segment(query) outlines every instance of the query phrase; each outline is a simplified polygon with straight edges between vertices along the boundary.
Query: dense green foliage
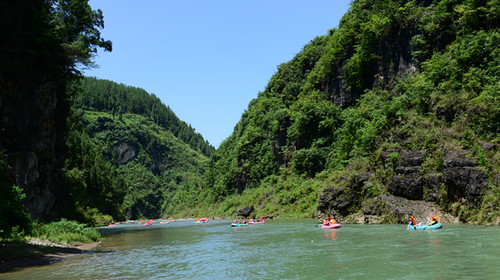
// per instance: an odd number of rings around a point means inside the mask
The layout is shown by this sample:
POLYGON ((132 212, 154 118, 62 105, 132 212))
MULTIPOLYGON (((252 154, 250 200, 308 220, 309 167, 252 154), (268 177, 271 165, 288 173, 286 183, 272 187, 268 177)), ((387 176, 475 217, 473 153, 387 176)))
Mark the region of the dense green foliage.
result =
POLYGON ((3 158, 3 153, 0 151, 0 195, 1 193, 0 202, 0 238, 7 238, 11 237, 12 231, 16 231, 29 232, 31 229, 31 219, 23 203, 25 196, 21 188, 10 184, 7 177, 8 167, 3 158))
POLYGON ((104 28, 104 24, 103 15, 101 10, 92 10, 87 1, 75 0, 50 0, 47 1, 51 8, 50 14, 52 15, 52 23, 57 36, 62 42, 62 46, 69 65, 70 70, 78 72, 76 68, 80 64, 85 67, 90 67, 94 66, 92 59, 93 55, 97 52, 97 47, 103 48, 106 51, 112 51, 112 45, 111 41, 104 40, 101 36, 99 29, 104 28))
MULTIPOLYGON (((231 216, 238 208, 254 205, 256 215, 295 216, 315 217, 320 193, 326 187, 335 185, 367 201, 385 192, 400 160, 399 150, 424 152, 426 156, 419 173, 443 178, 443 158, 447 151, 460 151, 478 162, 478 168, 486 174, 489 186, 482 204, 476 209, 470 209, 444 195, 446 189, 431 190, 424 185, 425 200, 433 192, 440 192, 434 202, 466 221, 490 222, 500 215, 500 192, 498 188, 500 157, 495 147, 500 144, 500 55, 500 4, 498 0, 438 0, 434 1, 384 0, 355 0, 337 28, 313 39, 290 61, 280 65, 263 92, 251 101, 232 134, 217 151, 187 124, 182 121, 155 96, 140 89, 93 78, 83 78, 81 84, 68 86, 67 92, 73 108, 67 120, 68 136, 68 154, 64 171, 68 201, 66 216, 93 224, 101 224, 112 219, 164 217, 170 215, 206 215, 210 212, 222 216, 231 216), (360 173, 368 175, 362 189, 348 189, 357 182, 360 173)), ((33 1, 34 16, 25 29, 34 30, 18 41, 0 45, 0 52, 15 58, 18 50, 32 54, 20 61, 6 59, 5 63, 20 78, 44 63, 60 68, 65 81, 78 72, 78 65, 91 66, 96 46, 111 51, 111 43, 102 39, 97 29, 103 27, 102 14, 91 10, 86 1, 33 1), (58 51, 56 56, 51 56, 40 50, 49 46, 58 51), (33 52, 25 48, 33 41, 33 52)), ((24 213, 20 203, 23 197, 17 188, 0 178, 0 185, 15 205, 8 209, 22 220, 24 213)), ((24 226, 10 220, 1 219, 2 227, 24 226)), ((359 212, 362 203, 358 201, 351 206, 349 213, 359 212)), ((9 8, 2 2, 0 8, 9 8)))
POLYGON ((159 126, 169 131, 176 137, 190 145, 192 149, 199 151, 209 157, 215 150, 206 140, 189 125, 179 119, 170 108, 164 105, 159 98, 152 94, 151 95, 142 89, 115 83, 110 81, 93 78, 84 78, 82 81, 82 87, 85 93, 74 95, 72 98, 72 106, 81 110, 107 112, 115 115, 119 115, 128 113, 140 115, 150 119, 159 126))
POLYGON ((192 128, 181 121, 154 95, 150 95, 143 90, 93 78, 85 78, 79 87, 75 87, 73 98, 73 106, 77 109, 71 123, 68 141, 69 153, 66 176, 70 185, 76 205, 80 206, 79 211, 84 216, 84 220, 102 224, 104 218, 97 213, 109 214, 115 219, 155 218, 175 214, 198 206, 203 197, 199 195, 202 191, 203 175, 206 171, 208 160, 204 153, 210 154, 214 149, 198 134, 192 128))
MULTIPOLYGON (((492 185, 500 166, 498 153, 483 149, 481 143, 499 144, 500 114, 499 97, 500 87, 499 26, 499 1, 398 1, 392 0, 368 1, 354 1, 337 29, 331 30, 328 35, 315 38, 292 60, 279 66, 277 73, 271 78, 264 92, 251 102, 231 136, 221 145, 214 157, 208 178, 215 201, 224 200, 221 205, 228 209, 233 209, 251 204, 261 213, 314 216, 314 207, 296 208, 289 205, 310 205, 317 201, 315 194, 341 177, 360 172, 372 174, 368 197, 383 192, 391 172, 380 159, 381 154, 390 149, 425 151, 427 156, 422 173, 431 171, 441 175, 440 164, 445 150, 465 151, 469 155, 476 158, 491 180, 490 192, 491 196, 481 213, 499 212, 500 192, 492 185), (403 51, 411 49, 405 71, 398 70, 394 57, 405 57, 403 51), (341 90, 354 100, 342 102, 341 90), (398 48, 406 42, 408 47, 398 48), (269 204, 280 205, 273 209, 269 204)), ((482 220, 486 217, 462 215, 463 220, 482 220)), ((447 209, 452 202, 444 199, 438 202, 447 209)))
POLYGON ((86 225, 78 223, 74 221, 69 221, 65 219, 61 219, 60 221, 56 222, 44 223, 46 224, 35 223, 32 235, 32 237, 48 241, 59 244, 73 244, 90 243, 95 242, 100 240, 101 236, 97 230, 86 225))
POLYGON ((53 74, 52 80, 61 79, 65 81, 73 79, 78 72, 77 68, 81 66, 92 67, 92 57, 97 51, 98 46, 108 51, 112 49, 111 42, 101 38, 99 29, 104 27, 102 12, 92 10, 87 1, 75 0, 30 0, 21 2, 17 1, 1 1, 0 6, 0 26, 9 28, 2 28, 3 39, 0 45, 0 52, 2 56, 2 70, 7 70, 2 78, 16 83, 18 79, 34 78, 27 75, 31 73, 38 73, 43 70, 45 74, 53 74))
POLYGON ((116 174, 116 170, 104 157, 100 149, 91 140, 87 133, 76 111, 72 111, 68 118, 68 138, 67 142, 68 154, 65 165, 65 174, 69 201, 67 204, 68 208, 66 211, 65 217, 87 222, 94 225, 101 225, 114 219, 124 219, 124 214, 122 210, 122 204, 127 190, 127 186, 123 177, 116 174))

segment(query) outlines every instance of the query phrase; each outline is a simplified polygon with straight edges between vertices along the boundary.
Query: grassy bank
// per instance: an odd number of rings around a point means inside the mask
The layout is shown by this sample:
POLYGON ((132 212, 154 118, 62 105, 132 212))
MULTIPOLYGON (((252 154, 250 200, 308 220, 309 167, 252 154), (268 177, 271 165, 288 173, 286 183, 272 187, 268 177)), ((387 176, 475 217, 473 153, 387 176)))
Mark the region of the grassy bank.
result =
POLYGON ((98 242, 101 237, 99 233, 94 229, 85 225, 86 224, 81 224, 75 221, 69 221, 65 219, 60 220, 62 221, 43 224, 39 223, 35 224, 31 237, 39 239, 48 241, 59 244, 80 244, 98 242))
POLYGON ((96 246, 102 236, 94 229, 78 222, 62 219, 61 221, 48 223, 42 223, 37 221, 33 221, 31 233, 26 233, 18 227, 13 228, 9 237, 0 238, 0 271, 5 271, 15 267, 38 265, 55 262, 76 254, 79 254, 96 246))
POLYGON ((81 224, 75 221, 69 221, 65 219, 62 219, 57 222, 44 223, 34 220, 31 225, 31 231, 27 233, 23 230, 20 230, 18 226, 12 228, 9 236, 0 238, 0 242, 27 243, 32 240, 40 240, 45 243, 59 244, 64 245, 75 245, 98 242, 101 237, 100 233, 96 230, 84 224, 81 224))

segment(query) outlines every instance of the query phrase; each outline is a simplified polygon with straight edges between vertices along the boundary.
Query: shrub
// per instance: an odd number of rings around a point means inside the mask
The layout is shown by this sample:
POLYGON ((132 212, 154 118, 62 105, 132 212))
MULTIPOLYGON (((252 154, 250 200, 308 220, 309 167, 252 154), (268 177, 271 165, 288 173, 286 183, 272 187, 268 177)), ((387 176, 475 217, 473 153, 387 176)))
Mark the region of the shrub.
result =
POLYGON ((7 178, 8 166, 3 159, 3 152, 0 151, 0 230, 0 237, 9 238, 14 237, 18 238, 19 234, 29 233, 31 230, 30 223, 31 225, 31 218, 23 202, 25 195, 20 187, 10 184, 7 178))
POLYGON ((33 232, 33 236, 42 239, 47 240, 51 242, 63 244, 88 243, 97 242, 100 238, 100 234, 94 229, 83 224, 78 223, 75 221, 69 221, 65 219, 62 219, 58 222, 54 222, 43 224, 36 223, 33 232))

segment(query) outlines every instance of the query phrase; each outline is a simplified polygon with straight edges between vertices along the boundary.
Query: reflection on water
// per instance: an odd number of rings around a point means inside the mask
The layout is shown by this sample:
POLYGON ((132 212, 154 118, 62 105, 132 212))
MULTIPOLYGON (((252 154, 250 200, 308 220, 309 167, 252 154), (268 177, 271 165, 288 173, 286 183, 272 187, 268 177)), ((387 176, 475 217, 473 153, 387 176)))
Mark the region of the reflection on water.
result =
MULTIPOLYGON (((337 240, 336 231, 338 229, 332 229, 328 230, 325 230, 325 239, 330 239, 334 241, 337 240)), ((337 244, 335 243, 331 243, 335 245, 337 244)))
POLYGON ((200 225, 188 221, 147 227, 131 226, 118 226, 113 229, 105 229, 116 233, 106 235, 100 248, 93 252, 75 257, 59 263, 0 274, 1 279, 78 279, 167 278, 182 279, 191 278, 214 279, 421 279, 425 278, 440 279, 500 279, 500 270, 496 267, 500 260, 500 229, 461 225, 447 225, 440 231, 407 231, 404 225, 344 225, 339 229, 320 229, 313 220, 294 220, 269 221, 265 224, 238 228, 230 228, 231 221, 213 221, 200 225))

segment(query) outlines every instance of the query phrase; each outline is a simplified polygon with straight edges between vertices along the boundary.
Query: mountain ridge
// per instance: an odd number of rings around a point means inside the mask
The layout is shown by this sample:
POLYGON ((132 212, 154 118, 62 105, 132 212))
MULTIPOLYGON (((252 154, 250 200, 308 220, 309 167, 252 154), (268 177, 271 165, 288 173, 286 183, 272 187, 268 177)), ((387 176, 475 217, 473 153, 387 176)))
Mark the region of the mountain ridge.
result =
POLYGON ((233 210, 253 205, 257 215, 324 217, 334 215, 338 221, 405 222, 411 214, 424 217, 429 214, 411 206, 400 211, 389 205, 400 203, 388 196, 396 196, 409 205, 416 199, 434 203, 438 208, 464 222, 499 223, 498 209, 499 158, 495 152, 498 148, 499 106, 498 3, 494 1, 354 1, 337 29, 330 30, 328 35, 315 38, 289 62, 281 64, 264 91, 252 100, 233 133, 218 149, 214 158, 211 181, 213 191, 224 198, 220 204, 233 210), (374 214, 380 218, 367 220, 362 217, 374 214), (317 198, 309 198, 308 193, 318 193, 317 198), (449 165, 453 161, 459 166, 449 165))

